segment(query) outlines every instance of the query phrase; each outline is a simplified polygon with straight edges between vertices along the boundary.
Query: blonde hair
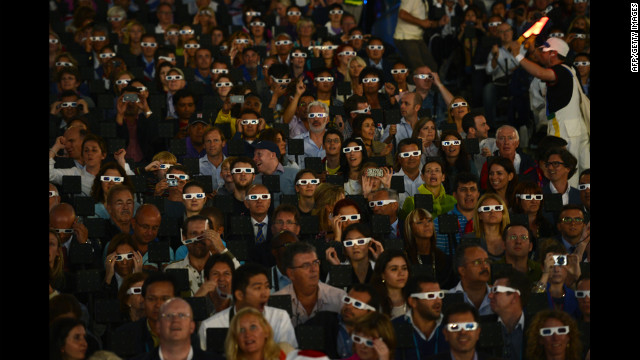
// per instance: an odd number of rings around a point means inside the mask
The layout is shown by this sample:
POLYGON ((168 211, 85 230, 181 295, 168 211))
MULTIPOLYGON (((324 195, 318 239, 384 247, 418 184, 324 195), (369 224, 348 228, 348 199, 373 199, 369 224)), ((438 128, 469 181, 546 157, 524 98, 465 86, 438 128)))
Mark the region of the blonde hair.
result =
POLYGON ((494 193, 486 193, 479 198, 476 207, 473 217, 473 222, 475 235, 480 238, 484 237, 484 231, 479 215, 478 209, 485 200, 489 199, 493 199, 499 202, 499 204, 503 206, 502 216, 502 220, 500 226, 500 233, 502 234, 507 225, 509 225, 510 221, 509 214, 506 203, 504 201, 498 194, 494 193))
POLYGON ((320 226, 320 230, 328 231, 332 227, 328 223, 328 216, 325 210, 327 204, 331 210, 335 204, 344 194, 344 188, 343 186, 327 183, 321 183, 316 189, 313 195, 314 199, 314 207, 311 212, 312 216, 318 217, 320 226))
MULTIPOLYGON (((368 66, 367 65, 363 58, 359 56, 353 56, 349 61, 347 65, 347 68, 350 69, 350 64, 351 66, 352 61, 355 61, 362 65, 364 67, 368 66)), ((350 71, 349 73, 348 69, 345 77, 345 81, 353 82, 351 78, 350 71)), ((358 83, 358 79, 355 79, 355 83, 358 83)))
POLYGON ((137 25, 141 27, 142 27, 142 35, 145 35, 146 31, 146 28, 137 20, 133 19, 128 21, 125 27, 126 31, 124 32, 123 43, 124 44, 130 45, 130 31, 132 27, 137 25))
POLYGON ((266 334, 266 338, 263 350, 264 360, 279 360, 280 348, 275 342, 273 338, 273 331, 270 325, 267 321, 262 313, 256 309, 251 307, 245 307, 237 312, 231 320, 225 341, 225 354, 227 359, 232 360, 243 360, 244 357, 239 348, 237 340, 237 336, 239 335, 239 323, 241 319, 247 316, 251 316, 255 317, 266 334))
POLYGON ((451 105, 456 102, 466 102, 468 110, 470 111, 471 107, 469 103, 464 97, 460 96, 454 96, 447 106, 447 118, 446 122, 449 123, 454 123, 454 120, 451 114, 451 109, 452 111, 451 105))
POLYGON ((54 280, 63 275, 64 263, 64 259, 62 253, 62 244, 60 236, 53 228, 49 228, 49 232, 54 235, 57 240, 58 244, 57 251, 57 255, 52 269, 50 269, 50 280, 56 281, 54 280))
POLYGON ((175 155, 168 151, 161 151, 153 156, 152 161, 161 161, 162 163, 166 163, 174 165, 177 164, 177 159, 175 155))

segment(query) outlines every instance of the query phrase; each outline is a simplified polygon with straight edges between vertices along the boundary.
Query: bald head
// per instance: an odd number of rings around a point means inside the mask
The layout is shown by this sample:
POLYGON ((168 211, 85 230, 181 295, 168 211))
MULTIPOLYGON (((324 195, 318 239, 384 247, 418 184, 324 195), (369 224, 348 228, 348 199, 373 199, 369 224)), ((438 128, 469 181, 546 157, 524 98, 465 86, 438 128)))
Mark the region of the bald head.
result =
POLYGON ((138 210, 136 212, 135 216, 135 220, 139 220, 143 218, 147 219, 152 218, 161 218, 161 214, 157 207, 156 206, 152 204, 147 203, 139 206, 138 210))
POLYGON ((72 224, 76 217, 75 210, 70 204, 66 203, 60 203, 51 209, 49 219, 51 227, 58 228, 70 228, 71 224, 72 224))
POLYGON ((134 233, 133 234, 133 238, 138 247, 143 249, 157 237, 161 221, 161 213, 155 205, 151 204, 143 204, 137 209, 135 216, 131 221, 134 233))

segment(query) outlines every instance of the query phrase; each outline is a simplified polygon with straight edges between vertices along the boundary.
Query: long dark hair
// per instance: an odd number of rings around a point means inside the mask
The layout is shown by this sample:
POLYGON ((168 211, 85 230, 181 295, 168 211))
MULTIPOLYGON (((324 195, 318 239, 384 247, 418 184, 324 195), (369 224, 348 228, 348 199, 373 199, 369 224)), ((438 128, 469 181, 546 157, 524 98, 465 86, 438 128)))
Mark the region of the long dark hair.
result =
POLYGON ((405 251, 398 249, 387 249, 378 256, 373 274, 370 282, 379 294, 381 299, 381 306, 382 312, 390 316, 393 305, 389 296, 387 287, 383 281, 382 276, 388 264, 393 258, 401 257, 406 261, 409 278, 411 277, 410 262, 405 251))
POLYGON ((349 180, 349 176, 351 169, 346 159, 346 155, 344 154, 343 150, 351 141, 362 147, 362 160, 357 170, 360 171, 365 163, 369 160, 364 143, 360 138, 351 137, 343 141, 341 148, 340 159, 340 168, 343 169, 343 175, 345 183, 349 180))

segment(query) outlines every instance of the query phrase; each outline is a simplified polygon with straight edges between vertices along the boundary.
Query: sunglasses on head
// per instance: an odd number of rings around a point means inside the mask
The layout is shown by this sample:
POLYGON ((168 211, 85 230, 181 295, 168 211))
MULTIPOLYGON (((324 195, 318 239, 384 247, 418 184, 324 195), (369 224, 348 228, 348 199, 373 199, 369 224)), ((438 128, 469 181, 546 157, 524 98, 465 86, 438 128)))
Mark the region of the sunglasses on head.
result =
POLYGON ((503 210, 503 206, 501 205, 484 205, 486 206, 481 206, 478 208, 478 212, 484 212, 497 211, 501 211, 503 210))
POLYGON ((300 179, 295 183, 298 185, 315 185, 320 184, 320 180, 318 179, 300 179))
POLYGON ((344 304, 350 304, 355 307, 361 310, 365 310, 376 311, 376 309, 366 303, 350 297, 348 296, 344 296, 342 300, 344 304))
POLYGON ((551 327, 541 328, 539 332, 541 336, 551 336, 554 334, 560 335, 564 335, 569 334, 570 330, 569 326, 561 326, 557 327, 551 327))
POLYGON ((410 297, 427 300, 433 300, 437 298, 442 299, 444 298, 445 294, 443 290, 439 290, 441 291, 430 292, 426 292, 414 293, 410 295, 410 297))
POLYGON ((341 215, 339 216, 342 222, 348 221, 352 220, 350 221, 360 220, 360 214, 353 214, 351 215, 341 215))
POLYGON ((364 245, 368 244, 371 240, 371 238, 361 238, 357 239, 353 239, 345 240, 343 242, 343 246, 346 247, 351 247, 355 245, 364 245))
POLYGON ((252 168, 234 168, 230 171, 234 174, 249 173, 254 173, 254 169, 252 168))
POLYGON ((516 194, 516 198, 519 198, 523 200, 543 200, 543 194, 516 194))
POLYGON ((205 193, 187 193, 183 194, 183 199, 187 200, 194 199, 204 199, 205 197, 205 193))
POLYGON ((472 331, 476 330, 479 326, 477 322, 461 322, 459 323, 450 323, 446 325, 446 327, 447 331, 452 332, 458 332, 463 330, 466 331, 472 331))

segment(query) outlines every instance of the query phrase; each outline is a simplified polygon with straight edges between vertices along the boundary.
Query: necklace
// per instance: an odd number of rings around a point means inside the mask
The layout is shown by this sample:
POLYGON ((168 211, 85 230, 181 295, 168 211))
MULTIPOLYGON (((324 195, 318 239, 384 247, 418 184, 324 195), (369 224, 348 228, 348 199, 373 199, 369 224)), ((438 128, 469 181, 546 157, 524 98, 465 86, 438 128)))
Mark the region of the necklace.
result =
MULTIPOLYGON (((433 276, 436 277, 436 269, 435 260, 435 256, 432 256, 432 266, 433 276)), ((422 265, 423 265, 422 259, 420 254, 417 254, 417 259, 419 264, 422 265)))

